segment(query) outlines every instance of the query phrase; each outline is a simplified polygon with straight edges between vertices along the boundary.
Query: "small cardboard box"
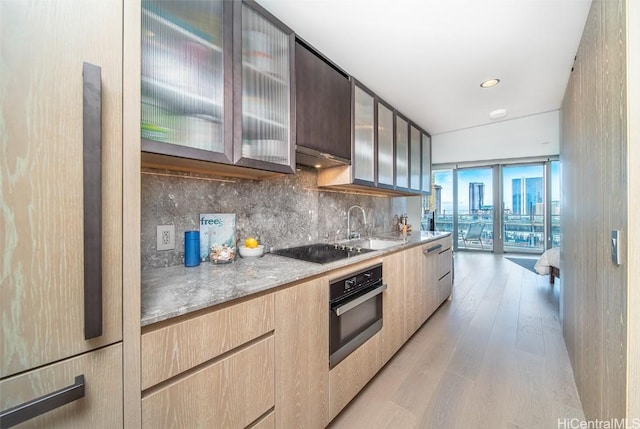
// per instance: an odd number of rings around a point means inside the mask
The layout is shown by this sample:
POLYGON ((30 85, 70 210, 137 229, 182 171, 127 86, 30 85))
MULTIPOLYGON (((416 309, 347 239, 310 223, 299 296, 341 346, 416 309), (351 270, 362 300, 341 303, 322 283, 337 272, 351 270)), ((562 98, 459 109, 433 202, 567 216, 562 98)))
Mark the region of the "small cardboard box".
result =
MULTIPOLYGON (((221 214, 200 214, 199 220, 200 228, 200 257, 201 261, 208 261, 212 246, 216 245, 225 246, 233 250, 233 255, 228 262, 230 262, 235 259, 236 247, 236 215, 232 213, 225 213, 221 214)), ((214 262, 226 262, 224 261, 211 261, 214 262)))

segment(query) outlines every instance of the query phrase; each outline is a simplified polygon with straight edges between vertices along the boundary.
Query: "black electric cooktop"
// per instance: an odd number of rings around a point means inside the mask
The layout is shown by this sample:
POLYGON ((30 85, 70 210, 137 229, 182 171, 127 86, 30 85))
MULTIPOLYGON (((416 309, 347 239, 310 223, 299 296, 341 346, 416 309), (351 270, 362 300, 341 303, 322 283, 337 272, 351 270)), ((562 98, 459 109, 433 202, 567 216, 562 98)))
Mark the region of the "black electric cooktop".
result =
POLYGON ((360 255, 372 251, 369 249, 349 247, 345 248, 331 244, 311 244, 302 246, 271 251, 273 254, 306 261, 322 264, 328 263, 343 259, 360 255))

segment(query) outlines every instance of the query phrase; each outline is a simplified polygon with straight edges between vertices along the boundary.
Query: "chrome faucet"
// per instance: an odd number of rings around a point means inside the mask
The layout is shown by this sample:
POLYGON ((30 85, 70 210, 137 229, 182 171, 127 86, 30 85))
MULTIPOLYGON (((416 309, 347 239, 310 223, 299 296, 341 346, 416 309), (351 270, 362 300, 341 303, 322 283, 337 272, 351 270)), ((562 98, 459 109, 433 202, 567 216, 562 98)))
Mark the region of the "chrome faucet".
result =
POLYGON ((361 206, 355 205, 350 207, 347 213, 347 237, 348 239, 355 238, 360 238, 360 233, 358 232, 353 232, 351 231, 350 222, 350 214, 352 209, 357 208, 361 210, 363 218, 363 223, 365 227, 365 231, 367 223, 366 219, 366 215, 364 210, 361 206))

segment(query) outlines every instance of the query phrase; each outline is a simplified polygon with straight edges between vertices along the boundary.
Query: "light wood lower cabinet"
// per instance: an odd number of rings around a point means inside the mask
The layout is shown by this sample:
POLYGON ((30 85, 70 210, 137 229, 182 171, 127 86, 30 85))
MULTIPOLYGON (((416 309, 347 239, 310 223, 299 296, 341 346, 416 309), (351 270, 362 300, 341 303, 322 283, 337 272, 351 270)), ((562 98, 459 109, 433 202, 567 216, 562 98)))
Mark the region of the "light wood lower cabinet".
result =
POLYGON ((452 243, 451 236, 444 238, 438 241, 443 245, 438 255, 436 270, 436 276, 438 292, 438 300, 436 308, 451 296, 453 283, 453 266, 452 243))
POLYGON ((383 262, 383 275, 384 281, 387 285, 387 289, 383 294, 383 323, 381 341, 381 358, 384 365, 402 346, 406 340, 405 329, 405 286, 404 281, 405 263, 404 252, 397 252, 384 257, 383 262))
POLYGON ((339 269, 321 277, 288 286, 271 293, 174 321, 163 322, 143 328, 142 345, 142 426, 146 428, 184 427, 323 428, 345 407, 403 345, 451 292, 451 261, 450 238, 386 255, 380 260, 368 261, 339 269), (383 328, 330 371, 328 362, 329 348, 329 281, 381 262, 383 266, 383 277, 387 287, 383 295, 383 328), (427 255, 422 252, 438 244, 443 245, 427 255))
POLYGON ((20 427, 98 429, 103 428, 108 429, 122 427, 123 415, 122 384, 122 344, 116 344, 15 376, 0 381, 0 409, 4 410, 72 385, 76 376, 84 375, 85 383, 85 396, 17 426, 20 427))
POLYGON ((328 312, 329 292, 327 277, 299 284, 275 293, 276 324, 275 331, 276 357, 276 403, 275 412, 276 426, 280 428, 302 428, 309 429, 325 427, 328 423, 328 360, 329 316, 328 312))
POLYGON ((381 337, 381 331, 371 338, 336 366, 329 371, 329 414, 330 420, 336 416, 376 374, 382 366, 380 357, 381 337))
POLYGON ((143 328, 141 345, 142 363, 142 426, 146 428, 187 427, 224 427, 243 428, 255 422, 258 427, 269 427, 268 420, 257 420, 275 406, 275 385, 274 294, 267 294, 174 320, 163 322, 143 328))
POLYGON ((438 305, 445 301, 452 294, 452 265, 453 261, 451 248, 443 251, 439 254, 438 261, 438 286, 439 296, 438 305))
POLYGON ((161 323, 143 328, 141 349, 142 357, 142 390, 146 389, 237 347, 274 329, 274 295, 270 294, 248 300, 206 313, 174 322, 161 323))
POLYGON ((422 280, 423 296, 423 306, 422 323, 438 308, 440 301, 440 297, 438 271, 439 253, 441 249, 442 243, 437 242, 433 242, 421 247, 423 270, 422 280))
POLYGON ((424 297, 423 276, 423 258, 422 247, 415 247, 401 252, 405 259, 404 271, 405 293, 405 298, 404 302, 405 310, 405 342, 421 326, 424 320, 424 306, 423 301, 424 297))
POLYGON ((452 276, 451 237, 444 238, 401 252, 405 259, 404 275, 405 285, 405 340, 415 333, 451 293, 452 284, 451 280, 452 276))
POLYGON ((274 371, 274 337, 270 335, 227 355, 184 376, 157 389, 152 389, 143 395, 142 404, 142 427, 151 429, 164 428, 244 428, 269 411, 274 405, 275 380, 274 371))

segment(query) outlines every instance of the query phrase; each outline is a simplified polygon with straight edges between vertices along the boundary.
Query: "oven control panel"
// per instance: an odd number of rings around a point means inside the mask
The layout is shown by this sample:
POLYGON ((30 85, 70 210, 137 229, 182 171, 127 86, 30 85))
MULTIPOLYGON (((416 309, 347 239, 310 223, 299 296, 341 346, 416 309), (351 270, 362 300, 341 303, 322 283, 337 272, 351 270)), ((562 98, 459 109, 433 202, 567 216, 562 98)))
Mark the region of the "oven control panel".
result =
POLYGON ((330 302, 339 300, 382 282, 382 264, 378 264, 368 268, 332 281, 330 284, 330 302))

